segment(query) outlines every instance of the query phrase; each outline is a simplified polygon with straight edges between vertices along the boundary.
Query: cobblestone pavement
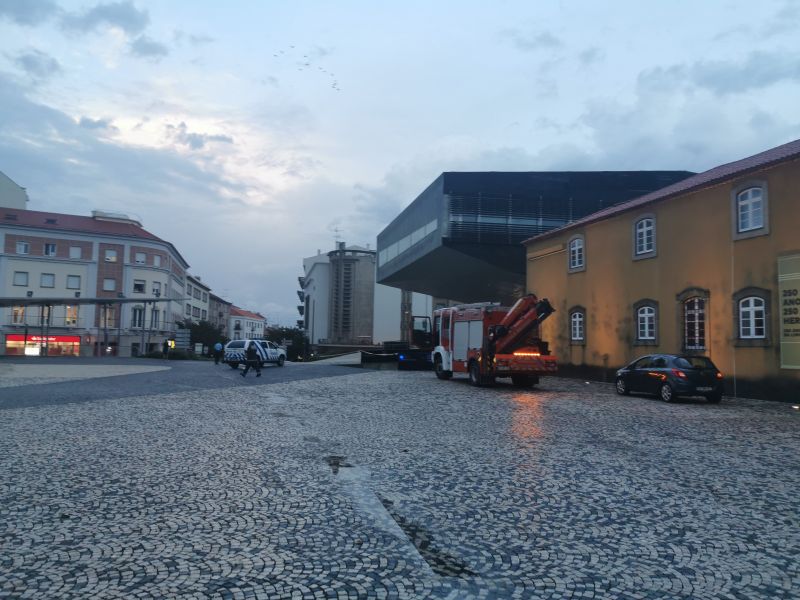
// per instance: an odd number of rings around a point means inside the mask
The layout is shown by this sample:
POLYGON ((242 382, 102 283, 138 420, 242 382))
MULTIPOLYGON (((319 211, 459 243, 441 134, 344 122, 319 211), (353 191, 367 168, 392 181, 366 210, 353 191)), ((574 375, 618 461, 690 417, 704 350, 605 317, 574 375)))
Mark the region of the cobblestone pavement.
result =
POLYGON ((647 397, 617 397, 608 386, 549 377, 536 391, 472 388, 462 381, 440 382, 429 373, 383 371, 273 384, 0 410, 0 598, 266 598, 270 599, 439 598, 799 598, 800 517, 797 508, 800 485, 800 414, 785 404, 725 399, 720 406, 690 400, 668 405, 647 397))

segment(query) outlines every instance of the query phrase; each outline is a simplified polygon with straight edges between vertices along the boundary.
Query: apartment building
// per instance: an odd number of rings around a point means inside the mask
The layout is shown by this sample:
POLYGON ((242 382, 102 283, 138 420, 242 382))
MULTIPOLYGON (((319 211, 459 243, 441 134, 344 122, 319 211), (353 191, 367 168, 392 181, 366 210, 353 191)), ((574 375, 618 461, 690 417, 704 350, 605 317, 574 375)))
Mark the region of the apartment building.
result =
POLYGON ((232 303, 221 298, 213 293, 209 293, 209 322, 219 330, 223 337, 230 338, 230 332, 229 325, 232 303))
POLYGON ((229 330, 232 334, 231 339, 235 340, 242 339, 263 339, 266 328, 266 318, 257 312, 253 312, 231 305, 230 309, 229 326, 229 330))
POLYGON ((174 333, 176 320, 181 319, 187 263, 173 245, 145 230, 138 221, 122 214, 93 211, 90 217, 19 209, 3 195, 0 203, 0 353, 38 355, 114 355, 129 356, 157 349, 174 333))
POLYGON ((197 323, 209 320, 210 304, 210 287, 202 282, 199 277, 187 274, 186 278, 184 310, 183 320, 197 323))
POLYGON ((334 251, 303 259, 304 275, 299 278, 301 288, 299 296, 304 304, 298 308, 304 318, 302 323, 310 342, 316 344, 368 345, 372 343, 374 315, 376 251, 357 246, 348 246, 340 241, 334 251))

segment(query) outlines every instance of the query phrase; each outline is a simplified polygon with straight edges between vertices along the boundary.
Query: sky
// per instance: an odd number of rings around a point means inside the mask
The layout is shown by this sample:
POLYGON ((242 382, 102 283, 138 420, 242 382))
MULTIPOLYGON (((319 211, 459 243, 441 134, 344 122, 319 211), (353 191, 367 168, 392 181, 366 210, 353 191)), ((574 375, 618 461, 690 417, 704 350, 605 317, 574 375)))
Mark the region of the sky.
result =
POLYGON ((334 249, 336 241, 375 248, 377 234, 443 171, 505 171, 670 169, 700 171, 800 138, 800 0, 688 1, 500 0, 287 2, 227 0, 118 1, 0 0, 0 170, 29 191, 29 209, 87 215, 94 209, 126 213, 139 219, 147 230, 175 245, 191 266, 190 271, 235 305, 263 313, 270 324, 294 325, 303 258, 334 249))

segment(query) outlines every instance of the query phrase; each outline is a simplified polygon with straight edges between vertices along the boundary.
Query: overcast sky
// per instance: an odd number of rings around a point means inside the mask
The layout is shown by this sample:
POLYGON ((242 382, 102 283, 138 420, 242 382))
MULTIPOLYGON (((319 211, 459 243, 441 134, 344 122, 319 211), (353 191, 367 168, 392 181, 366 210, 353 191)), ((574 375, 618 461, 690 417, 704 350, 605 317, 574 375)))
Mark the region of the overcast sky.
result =
POLYGON ((335 239, 374 248, 377 234, 442 171, 487 170, 681 169, 699 171, 800 138, 800 0, 722 1, 440 1, 354 2, 132 1, 0 0, 0 170, 29 191, 30 209, 88 215, 92 209, 125 212, 140 218, 146 229, 175 244, 197 274, 225 299, 265 315, 270 323, 293 324, 297 318, 297 276, 302 274, 302 258, 333 248, 335 239))

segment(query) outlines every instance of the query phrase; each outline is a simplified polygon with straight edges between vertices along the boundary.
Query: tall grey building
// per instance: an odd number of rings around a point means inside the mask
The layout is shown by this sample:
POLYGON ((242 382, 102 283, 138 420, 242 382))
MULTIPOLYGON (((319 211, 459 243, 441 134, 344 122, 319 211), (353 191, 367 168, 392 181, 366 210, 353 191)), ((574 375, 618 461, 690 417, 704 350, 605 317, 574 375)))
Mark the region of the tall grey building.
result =
POLYGON ((340 344, 351 345, 372 343, 376 252, 359 246, 348 246, 343 242, 339 242, 336 249, 327 253, 304 259, 304 276, 299 278, 301 288, 300 297, 303 304, 298 307, 303 318, 302 323, 311 344, 340 344))

